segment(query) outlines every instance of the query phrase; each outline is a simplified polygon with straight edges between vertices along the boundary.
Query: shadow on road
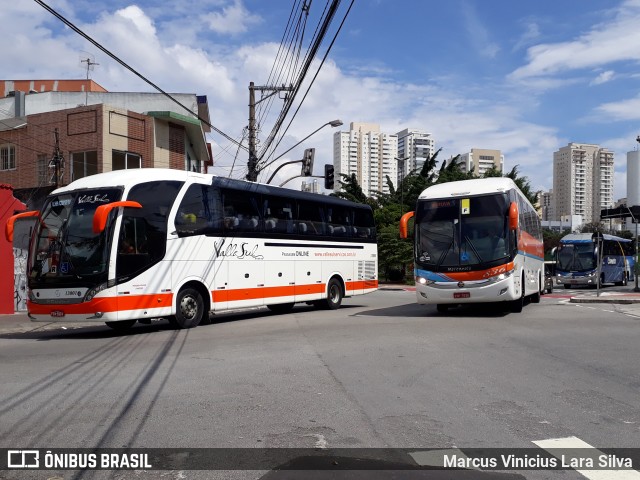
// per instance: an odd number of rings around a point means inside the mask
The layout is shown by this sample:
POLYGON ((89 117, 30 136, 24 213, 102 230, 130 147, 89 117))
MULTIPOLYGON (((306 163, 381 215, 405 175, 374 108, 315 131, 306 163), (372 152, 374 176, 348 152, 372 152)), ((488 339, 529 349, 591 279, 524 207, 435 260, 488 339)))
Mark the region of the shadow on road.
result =
POLYGON ((435 305, 423 305, 414 303, 385 308, 360 311, 355 316, 403 317, 421 318, 428 317, 444 317, 467 318, 501 318, 509 315, 506 306, 499 304, 488 304, 484 303, 474 304, 465 304, 457 307, 453 307, 446 313, 438 313, 435 305))
MULTIPOLYGON (((22 332, 0 333, 0 339, 49 341, 54 340, 69 340, 106 339, 142 335, 147 335, 159 332, 171 331, 173 328, 166 319, 153 319, 150 324, 136 323, 132 328, 122 331, 116 331, 102 323, 78 326, 78 324, 57 324, 53 327, 49 324, 22 332)), ((317 307, 311 305, 299 304, 289 313, 276 313, 264 308, 258 308, 242 311, 234 311, 211 314, 209 320, 199 325, 198 329, 216 325, 265 318, 282 315, 286 316, 298 313, 317 311, 317 307)), ((356 305, 343 305, 340 310, 346 311, 362 306, 356 305)))

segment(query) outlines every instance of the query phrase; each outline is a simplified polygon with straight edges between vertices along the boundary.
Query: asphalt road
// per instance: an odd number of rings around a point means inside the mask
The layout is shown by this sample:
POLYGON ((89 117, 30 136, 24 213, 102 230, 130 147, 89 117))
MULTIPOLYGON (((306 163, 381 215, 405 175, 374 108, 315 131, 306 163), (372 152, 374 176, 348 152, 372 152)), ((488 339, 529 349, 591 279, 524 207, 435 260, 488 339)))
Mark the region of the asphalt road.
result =
MULTIPOLYGON (((173 331, 164 321, 135 327, 127 334, 116 333, 104 326, 41 325, 21 322, 19 317, 0 319, 0 448, 123 448, 238 448, 375 449, 390 462, 407 462, 387 449, 535 448, 537 441, 570 437, 598 448, 640 447, 640 305, 569 304, 567 290, 556 291, 516 315, 484 306, 466 306, 440 315, 433 307, 416 305, 413 291, 389 290, 346 300, 338 311, 317 310, 302 304, 289 314, 279 316, 264 310, 214 316, 214 323, 191 330, 173 331)), ((0 471, 0 478, 176 478, 315 478, 312 473, 225 470, 208 472, 176 469, 171 471, 35 472, 0 471)), ((590 476, 573 471, 519 471, 483 474, 477 471, 398 472, 387 468, 383 471, 329 472, 318 478, 473 478, 584 479, 590 476)))

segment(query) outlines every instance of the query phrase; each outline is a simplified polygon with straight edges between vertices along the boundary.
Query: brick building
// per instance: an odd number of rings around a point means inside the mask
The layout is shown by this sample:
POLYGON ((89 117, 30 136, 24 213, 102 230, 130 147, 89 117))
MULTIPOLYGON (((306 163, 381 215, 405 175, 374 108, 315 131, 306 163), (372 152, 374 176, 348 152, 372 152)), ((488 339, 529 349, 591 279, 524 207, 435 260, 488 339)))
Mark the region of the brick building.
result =
POLYGON ((0 182, 13 186, 15 196, 34 209, 38 209, 44 197, 57 185, 64 185, 84 176, 113 170, 149 167, 159 167, 204 172, 212 163, 211 150, 205 136, 210 128, 198 116, 208 121, 208 107, 206 97, 187 94, 177 94, 179 100, 193 110, 178 113, 179 107, 171 100, 160 94, 138 93, 112 93, 94 87, 89 91, 76 92, 64 91, 29 93, 11 90, 8 97, 0 99, 0 182), (56 131, 57 135, 60 161, 56 161, 56 131))

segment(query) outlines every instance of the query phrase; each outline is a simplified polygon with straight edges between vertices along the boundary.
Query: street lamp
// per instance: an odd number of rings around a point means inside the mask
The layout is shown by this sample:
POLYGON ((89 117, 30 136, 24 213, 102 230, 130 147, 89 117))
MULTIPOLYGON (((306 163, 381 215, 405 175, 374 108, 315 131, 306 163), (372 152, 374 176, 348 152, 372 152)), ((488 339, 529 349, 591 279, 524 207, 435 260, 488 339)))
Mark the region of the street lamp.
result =
MULTIPOLYGON (((330 121, 324 124, 318 128, 284 152, 264 165, 259 168, 262 170, 269 166, 309 138, 326 126, 330 126, 334 128, 343 125, 342 121, 338 119, 330 121)), ((273 173, 267 182, 268 183, 272 180, 278 170, 286 165, 293 163, 297 163, 302 160, 296 160, 294 161, 286 162, 279 166, 273 173)))
POLYGON ((403 185, 405 169, 405 161, 411 158, 409 157, 400 158, 398 157, 394 157, 394 158, 398 163, 398 164, 402 163, 402 167, 400 180, 399 184, 401 191, 401 216, 404 212, 403 211, 404 202, 403 197, 403 185))

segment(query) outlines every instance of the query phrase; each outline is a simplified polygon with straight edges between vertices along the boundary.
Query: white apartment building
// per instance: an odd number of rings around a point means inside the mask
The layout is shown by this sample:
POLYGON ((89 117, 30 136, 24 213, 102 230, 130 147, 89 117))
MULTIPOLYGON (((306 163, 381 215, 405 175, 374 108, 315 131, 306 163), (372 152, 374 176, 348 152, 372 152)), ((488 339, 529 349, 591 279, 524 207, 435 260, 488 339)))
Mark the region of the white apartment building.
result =
POLYGON ((343 174, 348 175, 355 174, 364 194, 368 196, 375 196, 377 192, 389 193, 386 177, 388 176, 393 182, 397 181, 398 167, 396 158, 398 149, 398 135, 382 133, 378 124, 351 122, 349 132, 335 132, 334 137, 334 147, 333 160, 336 182, 336 189, 340 187, 338 182, 343 174))
POLYGON ((425 162, 435 151, 435 142, 430 133, 415 129, 404 129, 396 134, 398 139, 398 145, 397 156, 399 164, 398 177, 396 185, 399 185, 404 177, 411 171, 419 171, 423 166, 425 162))
POLYGON ((470 172, 473 168, 474 176, 480 177, 488 170, 495 168, 499 170, 502 174, 504 167, 504 156, 500 150, 484 149, 472 148, 471 151, 460 155, 458 162, 461 166, 462 172, 470 172))
POLYGON ((553 208, 555 221, 563 215, 581 215, 585 223, 596 222, 600 221, 600 211, 604 208, 611 208, 613 204, 614 155, 612 151, 594 144, 587 144, 569 143, 566 147, 562 147, 554 153, 553 166, 553 208))

